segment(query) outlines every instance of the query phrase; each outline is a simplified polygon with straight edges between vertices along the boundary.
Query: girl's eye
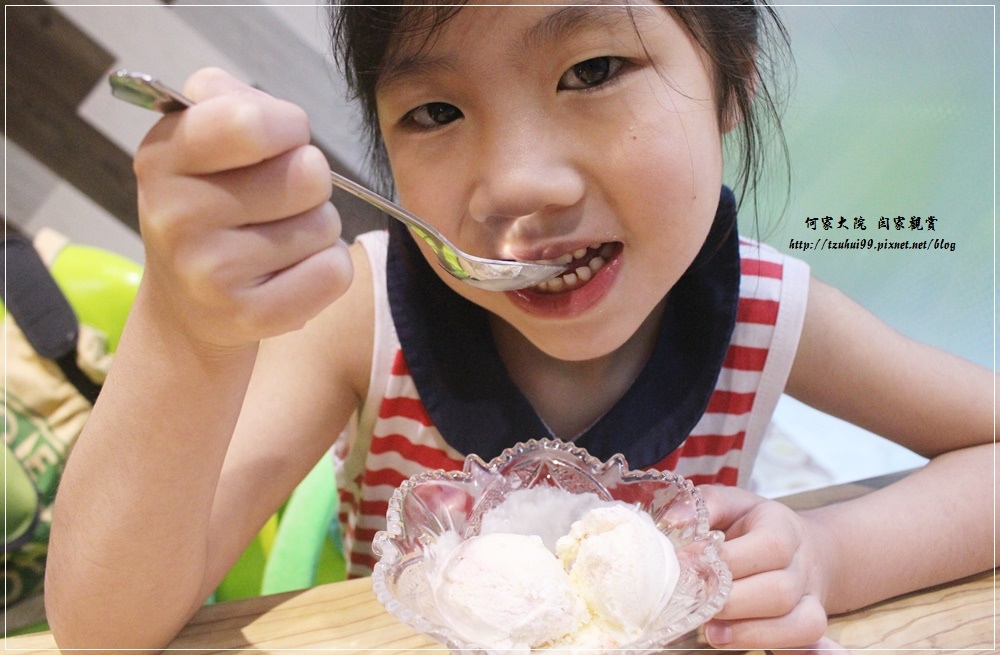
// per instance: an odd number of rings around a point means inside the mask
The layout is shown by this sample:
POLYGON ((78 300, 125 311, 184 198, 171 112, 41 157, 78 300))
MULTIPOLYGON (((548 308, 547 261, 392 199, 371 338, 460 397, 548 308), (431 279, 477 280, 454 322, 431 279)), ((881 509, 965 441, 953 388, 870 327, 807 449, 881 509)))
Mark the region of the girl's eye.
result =
POLYGON ((601 85, 614 78, 624 65, 626 61, 620 57, 604 56, 586 60, 573 66, 563 74, 559 81, 558 89, 563 90, 572 90, 593 88, 601 85))
POLYGON ((442 126, 457 120, 462 117, 462 112, 455 106, 447 103, 437 102, 433 102, 418 107, 409 112, 404 118, 404 121, 411 122, 424 129, 431 129, 442 126))

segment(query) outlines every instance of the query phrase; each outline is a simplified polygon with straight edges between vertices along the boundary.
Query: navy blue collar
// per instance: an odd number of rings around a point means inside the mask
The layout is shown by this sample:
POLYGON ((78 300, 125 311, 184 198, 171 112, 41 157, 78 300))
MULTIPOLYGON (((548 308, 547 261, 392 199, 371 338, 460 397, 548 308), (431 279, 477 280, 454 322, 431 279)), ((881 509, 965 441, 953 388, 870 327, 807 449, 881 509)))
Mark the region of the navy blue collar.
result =
MULTIPOLYGON (((437 277, 404 226, 392 221, 387 264, 387 286, 392 315, 406 361, 428 414, 446 441, 461 453, 475 453, 488 460, 519 441, 552 436, 508 374, 495 347, 487 311, 455 294, 437 277)), ((574 441, 602 461, 620 452, 634 469, 654 465, 679 446, 704 413, 722 366, 736 320, 740 273, 735 197, 729 189, 723 186, 714 223, 700 253, 668 295, 654 352, 634 383, 613 408, 574 441)))

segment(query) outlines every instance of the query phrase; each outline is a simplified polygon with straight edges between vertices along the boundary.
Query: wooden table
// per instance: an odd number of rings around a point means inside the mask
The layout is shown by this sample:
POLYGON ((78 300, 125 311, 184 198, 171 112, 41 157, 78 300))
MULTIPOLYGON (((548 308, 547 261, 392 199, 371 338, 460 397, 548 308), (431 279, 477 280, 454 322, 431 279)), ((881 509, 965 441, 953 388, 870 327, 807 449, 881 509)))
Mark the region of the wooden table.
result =
MULTIPOLYGON (((378 653, 447 652, 441 645, 401 623, 385 611, 372 594, 370 578, 318 586, 311 589, 211 605, 201 609, 169 647, 191 653, 213 653, 224 649, 240 652, 282 652, 296 649, 348 653, 378 653)), ((990 571, 956 582, 902 596, 851 613, 831 618, 827 635, 850 650, 877 649, 881 652, 922 650, 937 653, 996 653, 996 571, 990 571)), ((895 475, 832 487, 782 499, 787 504, 800 510, 858 496, 891 482, 895 475)), ((5 652, 56 653, 54 641, 48 632, 3 640, 5 652)), ((671 652, 687 652, 707 648, 696 632, 671 645, 671 652)))

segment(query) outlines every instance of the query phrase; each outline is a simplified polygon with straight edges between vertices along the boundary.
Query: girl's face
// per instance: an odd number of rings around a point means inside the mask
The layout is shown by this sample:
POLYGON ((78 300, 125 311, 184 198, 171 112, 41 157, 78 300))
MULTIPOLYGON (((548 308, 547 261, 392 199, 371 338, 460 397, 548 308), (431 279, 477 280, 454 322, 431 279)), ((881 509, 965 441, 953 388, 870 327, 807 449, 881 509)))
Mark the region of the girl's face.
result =
POLYGON ((664 6, 612 7, 603 5, 471 7, 462 8, 428 40, 402 44, 398 64, 381 79, 377 97, 379 120, 401 203, 436 226, 461 249, 484 258, 567 261, 586 271, 534 289, 504 293, 478 290, 438 271, 452 289, 502 318, 548 355, 566 360, 586 360, 613 353, 635 333, 690 264, 704 242, 718 204, 722 171, 721 139, 709 66, 702 50, 664 6))

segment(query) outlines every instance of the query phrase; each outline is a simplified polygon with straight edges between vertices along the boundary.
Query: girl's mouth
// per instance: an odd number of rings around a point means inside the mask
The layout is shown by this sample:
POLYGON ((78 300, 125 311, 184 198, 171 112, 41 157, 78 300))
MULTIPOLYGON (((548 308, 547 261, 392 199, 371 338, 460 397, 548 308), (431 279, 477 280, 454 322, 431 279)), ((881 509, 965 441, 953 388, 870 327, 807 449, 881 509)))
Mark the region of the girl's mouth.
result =
POLYGON ((584 285, 592 279, 618 251, 620 244, 616 242, 594 244, 586 248, 582 248, 571 253, 567 253, 556 259, 540 261, 538 263, 562 265, 567 267, 567 272, 557 277, 536 286, 533 290, 541 293, 552 294, 572 291, 584 285))

